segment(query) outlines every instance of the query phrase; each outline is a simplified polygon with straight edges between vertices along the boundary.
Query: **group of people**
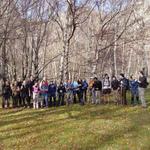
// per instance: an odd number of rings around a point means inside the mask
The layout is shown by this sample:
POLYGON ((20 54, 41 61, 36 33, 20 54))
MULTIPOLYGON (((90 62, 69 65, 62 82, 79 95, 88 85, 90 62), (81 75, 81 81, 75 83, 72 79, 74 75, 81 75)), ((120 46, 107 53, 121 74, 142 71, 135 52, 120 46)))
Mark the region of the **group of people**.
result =
POLYGON ((145 99, 145 89, 148 85, 147 78, 141 70, 139 73, 139 77, 137 80, 133 75, 129 77, 131 78, 126 78, 124 74, 120 74, 118 80, 114 75, 111 79, 108 74, 105 74, 101 81, 96 77, 91 77, 88 83, 86 80, 79 79, 73 81, 69 80, 65 82, 60 82, 57 86, 57 83, 53 81, 48 82, 47 78, 45 77, 40 81, 34 79, 31 75, 30 79, 22 81, 19 78, 18 81, 11 81, 6 80, 2 86, 2 108, 9 108, 10 104, 10 100, 12 99, 12 108, 21 107, 28 107, 28 108, 32 107, 35 109, 46 107, 46 108, 54 106, 54 107, 64 105, 66 104, 69 105, 76 103, 83 105, 88 102, 94 104, 109 103, 111 100, 117 104, 127 105, 128 101, 127 100, 127 91, 130 91, 131 95, 131 104, 134 105, 141 103, 143 108, 147 107, 145 99))

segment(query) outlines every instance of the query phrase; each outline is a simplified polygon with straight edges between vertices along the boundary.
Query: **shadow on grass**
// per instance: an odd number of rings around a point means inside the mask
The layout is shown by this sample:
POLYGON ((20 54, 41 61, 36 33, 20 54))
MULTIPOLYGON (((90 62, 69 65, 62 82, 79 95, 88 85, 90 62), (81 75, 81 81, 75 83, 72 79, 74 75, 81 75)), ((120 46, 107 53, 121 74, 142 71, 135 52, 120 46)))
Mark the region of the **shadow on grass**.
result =
MULTIPOLYGON (((14 120, 5 120, 0 122, 0 127, 5 127, 5 125, 11 125, 20 123, 22 124, 17 127, 13 127, 13 129, 6 128, 8 129, 2 131, 3 135, 3 136, 0 137, 1 142, 2 141, 12 138, 22 138, 29 135, 33 133, 37 133, 38 131, 38 138, 42 137, 43 136, 42 132, 45 131, 50 130, 54 131, 54 133, 52 134, 47 132, 47 133, 44 132, 44 135, 49 137, 52 139, 59 134, 57 129, 63 129, 64 127, 64 123, 67 124, 67 122, 76 121, 74 122, 80 123, 81 120, 86 121, 90 124, 92 120, 93 121, 99 119, 112 120, 118 117, 122 117, 123 118, 126 114, 122 111, 119 110, 124 110, 124 107, 98 106, 93 105, 91 106, 84 106, 84 107, 76 105, 76 106, 57 108, 52 110, 48 109, 41 111, 32 111, 23 113, 13 117, 15 117, 16 118, 10 118, 14 120), (56 115, 64 114, 64 113, 68 115, 64 118, 61 118, 53 120, 44 120, 43 116, 52 115, 56 115), (35 121, 35 122, 27 124, 24 123, 29 121, 35 121), (74 112, 72 111, 79 112, 79 114, 75 114, 71 112, 74 112), (22 117, 22 118, 17 119, 16 117, 22 117), (8 132, 12 133, 14 134, 8 134, 10 133, 8 132)), ((95 143, 94 145, 89 145, 83 144, 80 149, 96 149, 100 147, 103 147, 115 139, 123 138, 124 134, 128 133, 126 132, 132 133, 136 132, 137 135, 139 130, 141 130, 142 126, 146 125, 150 125, 150 116, 147 111, 140 111, 135 114, 131 113, 128 117, 129 121, 133 122, 132 126, 128 128, 122 128, 121 130, 117 131, 107 132, 103 136, 97 133, 94 133, 94 137, 95 143)), ((91 134, 87 128, 87 133, 85 133, 85 137, 91 134)), ((90 140, 85 143, 91 142, 90 140)), ((79 135, 80 137, 80 132, 79 135)))

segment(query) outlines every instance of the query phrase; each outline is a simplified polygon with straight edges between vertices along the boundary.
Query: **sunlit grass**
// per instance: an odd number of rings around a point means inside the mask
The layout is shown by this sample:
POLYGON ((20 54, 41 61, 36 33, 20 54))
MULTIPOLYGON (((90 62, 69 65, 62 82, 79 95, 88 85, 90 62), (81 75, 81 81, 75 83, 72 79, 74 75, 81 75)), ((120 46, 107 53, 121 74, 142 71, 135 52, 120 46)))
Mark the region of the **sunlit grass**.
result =
MULTIPOLYGON (((132 107, 130 106, 123 107, 110 104, 110 105, 101 105, 97 106, 93 105, 84 105, 86 106, 75 105, 71 107, 64 107, 44 109, 35 110, 31 109, 14 109, 6 110, 0 109, 0 149, 9 150, 16 149, 31 150, 35 149, 50 150, 81 150, 79 149, 88 150, 149 150, 150 148, 150 108, 144 109, 139 106, 132 107)), ((150 93, 147 91, 147 100, 150 99, 150 93)))

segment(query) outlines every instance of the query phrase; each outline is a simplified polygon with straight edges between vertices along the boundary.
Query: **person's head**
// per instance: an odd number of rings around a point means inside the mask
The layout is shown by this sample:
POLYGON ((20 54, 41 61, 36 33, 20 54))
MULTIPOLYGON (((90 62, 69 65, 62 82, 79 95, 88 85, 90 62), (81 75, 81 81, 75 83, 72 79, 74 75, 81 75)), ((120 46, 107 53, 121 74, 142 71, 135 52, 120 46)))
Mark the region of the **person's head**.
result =
POLYGON ((36 80, 34 85, 37 86, 38 86, 38 80, 36 80))
POLYGON ((116 76, 112 76, 112 80, 117 80, 116 76))
POLYGON ((71 83, 71 80, 68 80, 68 83, 71 83))
POLYGON ((23 85, 26 85, 26 80, 24 80, 23 83, 23 85))
POLYGON ((15 81, 14 77, 11 82, 12 83, 16 82, 15 81))
POLYGON ((33 76, 31 74, 30 79, 32 82, 33 80, 33 76))
POLYGON ((47 77, 45 75, 43 78, 43 81, 47 81, 47 77))
POLYGON ((130 80, 133 80, 134 78, 134 76, 132 75, 130 75, 130 80))
POLYGON ((60 82, 60 86, 63 86, 63 82, 60 82))
POLYGON ((50 81, 50 84, 54 84, 54 81, 50 81))
POLYGON ((86 79, 84 77, 83 82, 86 82, 86 79))
POLYGON ((90 77, 90 81, 93 81, 94 78, 92 77, 90 77))
POLYGON ((105 74, 104 77, 105 79, 109 79, 109 78, 108 74, 105 74))
POLYGON ((79 77, 78 82, 82 82, 82 79, 80 78, 79 77))
POLYGON ((94 77, 94 81, 97 81, 99 79, 96 77, 94 77))
POLYGON ((21 78, 18 78, 18 82, 21 82, 21 78))
POLYGON ((123 79, 125 77, 123 73, 120 74, 120 79, 123 79))
POLYGON ((7 79, 5 83, 7 85, 9 85, 9 81, 7 79))
POLYGON ((17 86, 17 81, 16 82, 15 80, 14 85, 17 86))
POLYGON ((144 76, 144 72, 143 71, 139 71, 139 76, 142 77, 144 76))

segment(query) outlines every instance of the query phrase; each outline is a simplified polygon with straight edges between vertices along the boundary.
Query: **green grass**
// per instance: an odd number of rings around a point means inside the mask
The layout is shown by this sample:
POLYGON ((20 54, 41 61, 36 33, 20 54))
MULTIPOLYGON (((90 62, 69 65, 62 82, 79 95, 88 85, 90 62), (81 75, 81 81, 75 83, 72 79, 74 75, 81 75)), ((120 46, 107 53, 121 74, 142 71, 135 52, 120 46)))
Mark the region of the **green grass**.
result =
MULTIPOLYGON (((139 106, 134 107, 126 106, 126 107, 111 105, 109 105, 101 105, 97 106, 93 105, 89 105, 83 106, 75 105, 71 107, 66 107, 43 109, 38 110, 28 109, 14 109, 6 110, 0 109, 0 150, 32 150, 36 149, 43 150, 105 150, 150 150, 150 108, 144 109, 139 106)), ((149 92, 147 92, 147 101, 150 97, 149 92)))

